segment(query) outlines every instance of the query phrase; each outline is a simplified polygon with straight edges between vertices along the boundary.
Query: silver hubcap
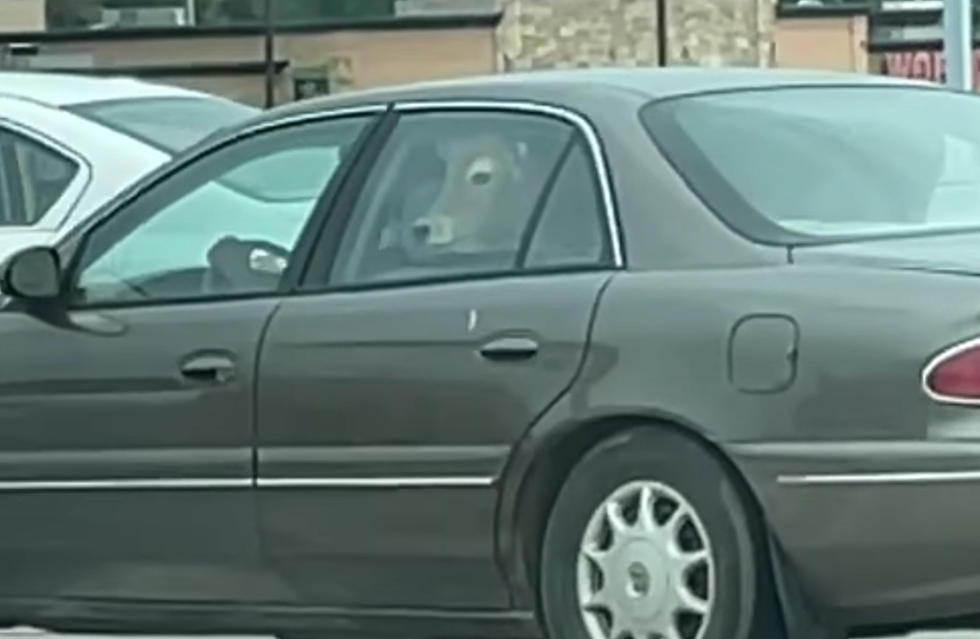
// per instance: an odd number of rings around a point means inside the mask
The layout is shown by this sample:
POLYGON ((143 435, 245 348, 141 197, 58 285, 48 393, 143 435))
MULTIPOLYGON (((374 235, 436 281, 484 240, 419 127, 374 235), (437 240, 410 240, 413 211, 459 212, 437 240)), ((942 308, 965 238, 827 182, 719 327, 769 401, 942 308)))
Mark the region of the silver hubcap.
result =
POLYGON ((706 631, 714 599, 714 569, 709 537, 695 510, 685 498, 667 485, 652 481, 634 481, 619 487, 595 510, 585 529, 577 562, 577 589, 581 613, 591 639, 701 639, 706 631))

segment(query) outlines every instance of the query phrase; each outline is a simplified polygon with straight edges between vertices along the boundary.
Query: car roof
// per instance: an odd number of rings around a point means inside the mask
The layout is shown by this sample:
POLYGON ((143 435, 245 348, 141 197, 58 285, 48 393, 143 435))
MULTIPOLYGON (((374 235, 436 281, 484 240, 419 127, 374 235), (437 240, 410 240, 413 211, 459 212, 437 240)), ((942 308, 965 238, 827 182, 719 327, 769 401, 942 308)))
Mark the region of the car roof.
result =
POLYGON ((54 107, 64 107, 87 103, 124 99, 180 97, 201 97, 205 94, 181 88, 152 83, 126 77, 97 77, 75 74, 36 72, 0 71, 0 95, 28 100, 54 107))
POLYGON ((677 67, 661 68, 606 67, 602 68, 516 72, 428 82, 361 91, 310 100, 271 110, 262 118, 271 120, 324 110, 362 104, 412 100, 467 99, 528 100, 563 104, 574 107, 577 101, 594 98, 598 90, 607 94, 615 92, 643 102, 708 92, 743 89, 822 85, 859 85, 940 88, 932 83, 872 75, 812 70, 778 69, 677 67))

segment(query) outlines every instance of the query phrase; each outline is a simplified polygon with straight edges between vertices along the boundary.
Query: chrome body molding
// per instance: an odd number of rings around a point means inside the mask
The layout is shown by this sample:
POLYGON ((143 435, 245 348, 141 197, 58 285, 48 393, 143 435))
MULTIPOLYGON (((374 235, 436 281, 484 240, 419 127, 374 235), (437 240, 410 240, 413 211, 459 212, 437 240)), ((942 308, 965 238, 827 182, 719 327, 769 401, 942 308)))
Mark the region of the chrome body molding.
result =
POLYGON ((489 487, 495 484, 497 478, 490 476, 446 476, 444 477, 367 477, 307 478, 259 478, 256 485, 260 488, 420 488, 452 488, 475 487, 489 487))
POLYGON ((123 479, 113 478, 74 480, 0 480, 0 492, 75 491, 166 490, 214 490, 264 488, 343 488, 348 489, 371 488, 442 488, 489 487, 495 484, 497 478, 490 476, 448 476, 444 477, 405 477, 261 478, 254 480, 250 478, 174 478, 123 479))
POLYGON ((980 482, 980 470, 963 470, 959 471, 943 471, 856 473, 779 475, 777 481, 780 485, 797 486, 842 485, 901 484, 924 484, 947 483, 980 482))
POLYGON ((8 480, 0 481, 0 491, 10 492, 15 491, 73 491, 96 490, 189 490, 251 488, 254 482, 249 478, 189 478, 169 479, 163 478, 129 479, 105 478, 103 479, 66 480, 8 480))

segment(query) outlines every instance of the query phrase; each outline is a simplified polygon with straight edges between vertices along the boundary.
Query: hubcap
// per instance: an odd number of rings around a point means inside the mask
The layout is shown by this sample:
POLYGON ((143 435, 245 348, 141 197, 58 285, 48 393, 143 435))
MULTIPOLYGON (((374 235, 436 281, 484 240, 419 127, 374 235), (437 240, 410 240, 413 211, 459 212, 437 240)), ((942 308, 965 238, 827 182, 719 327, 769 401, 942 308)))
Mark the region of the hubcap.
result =
POLYGON ((590 518, 582 538, 577 563, 577 590, 581 614, 591 639, 702 639, 707 628, 714 597, 714 569, 709 537, 693 506, 675 490, 662 483, 650 481, 633 481, 618 488, 601 503, 590 518))

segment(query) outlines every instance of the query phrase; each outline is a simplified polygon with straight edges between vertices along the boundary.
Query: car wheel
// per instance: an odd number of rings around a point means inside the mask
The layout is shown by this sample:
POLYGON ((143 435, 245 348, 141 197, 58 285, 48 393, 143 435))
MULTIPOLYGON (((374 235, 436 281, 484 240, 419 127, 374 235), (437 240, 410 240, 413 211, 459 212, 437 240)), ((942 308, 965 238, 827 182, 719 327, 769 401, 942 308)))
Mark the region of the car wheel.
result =
POLYGON ((750 512, 725 467, 696 441, 672 430, 641 426, 616 435, 598 444, 574 467, 559 493, 545 530, 540 565, 540 595, 545 624, 552 639, 744 639, 757 634, 763 593, 762 546, 754 537, 750 512))

